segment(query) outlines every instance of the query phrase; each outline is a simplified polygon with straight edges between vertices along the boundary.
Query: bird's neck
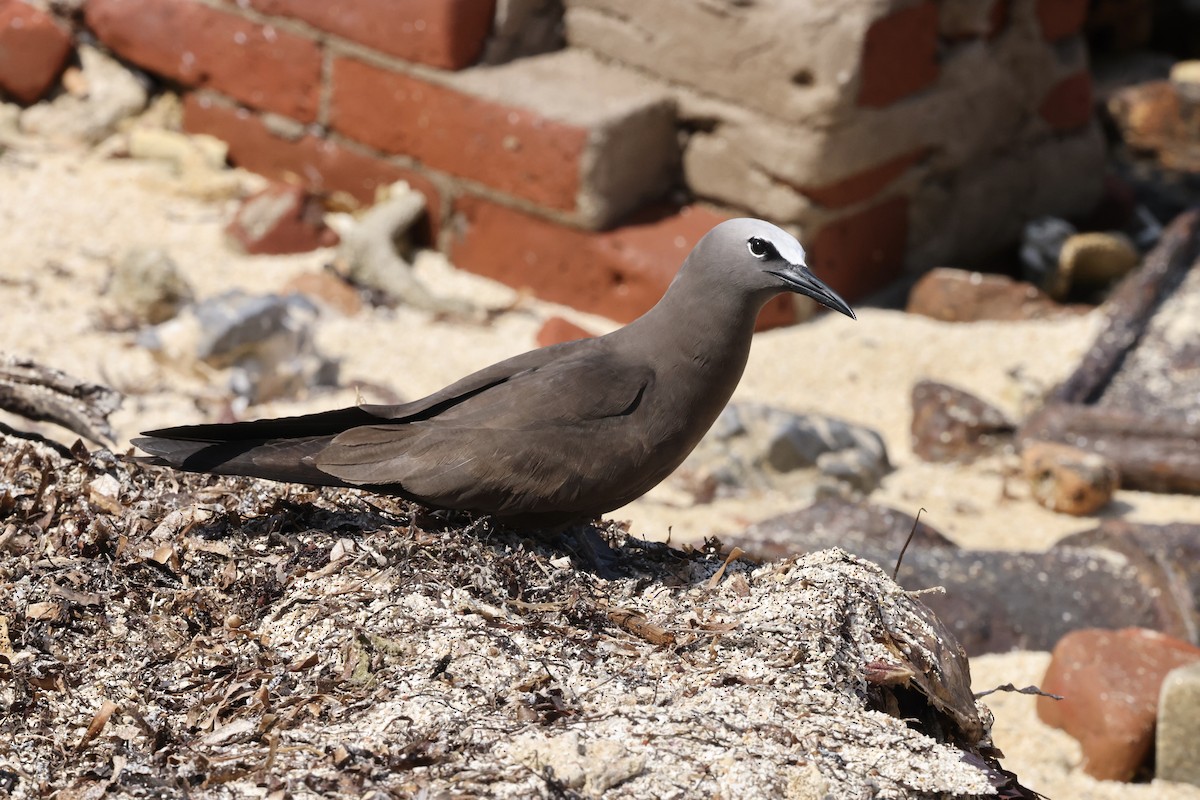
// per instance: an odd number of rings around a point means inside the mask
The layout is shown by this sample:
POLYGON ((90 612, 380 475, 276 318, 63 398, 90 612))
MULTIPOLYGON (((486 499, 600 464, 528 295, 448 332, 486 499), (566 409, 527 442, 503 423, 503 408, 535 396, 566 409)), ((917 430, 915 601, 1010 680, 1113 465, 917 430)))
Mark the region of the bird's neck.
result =
POLYGON ((753 295, 733 289, 717 274, 702 270, 688 270, 686 264, 660 301, 648 312, 625 329, 632 339, 655 350, 655 362, 664 370, 674 373, 671 378, 681 390, 693 392, 714 418, 729 400, 746 366, 757 315, 769 296, 753 295), (693 386, 679 386, 680 382, 693 386))

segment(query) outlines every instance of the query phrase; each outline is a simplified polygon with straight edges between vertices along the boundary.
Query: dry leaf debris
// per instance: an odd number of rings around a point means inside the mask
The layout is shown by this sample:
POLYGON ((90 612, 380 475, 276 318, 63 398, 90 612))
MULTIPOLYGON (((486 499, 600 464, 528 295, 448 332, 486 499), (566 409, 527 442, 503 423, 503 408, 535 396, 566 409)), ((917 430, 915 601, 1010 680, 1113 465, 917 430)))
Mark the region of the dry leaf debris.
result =
POLYGON ((246 479, 185 475, 126 464, 106 452, 64 451, 35 441, 0 437, 0 786, 15 798, 98 796, 106 791, 134 797, 623 797, 968 797, 994 794, 995 773, 967 753, 988 755, 989 714, 970 695, 966 660, 930 612, 876 568, 836 550, 763 566, 726 558, 715 544, 688 553, 628 538, 616 524, 604 529, 628 578, 607 581, 577 569, 547 542, 355 491, 313 491, 246 479))

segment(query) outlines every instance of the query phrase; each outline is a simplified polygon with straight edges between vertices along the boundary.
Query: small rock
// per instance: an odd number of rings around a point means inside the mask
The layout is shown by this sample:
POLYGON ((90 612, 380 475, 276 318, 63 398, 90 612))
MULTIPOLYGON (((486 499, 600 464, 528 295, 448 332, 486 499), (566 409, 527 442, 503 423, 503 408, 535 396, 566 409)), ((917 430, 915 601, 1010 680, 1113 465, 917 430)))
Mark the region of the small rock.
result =
POLYGON ((35 103, 48 93, 60 76, 72 51, 72 41, 69 31, 50 15, 24 2, 7 2, 0 5, 0 91, 23 104, 35 103))
POLYGON ((938 268, 928 272, 912 287, 907 302, 906 311, 946 322, 968 322, 986 320, 1007 321, 1048 318, 1076 312, 1074 308, 1062 306, 1036 287, 1028 283, 1017 281, 1007 276, 947 268, 938 268))
POLYGON ((1000 410, 963 390, 930 380, 923 380, 914 385, 911 400, 913 412, 911 431, 913 452, 926 462, 970 461, 1010 441, 1016 426, 1000 410))
POLYGON ((536 342, 539 347, 544 347, 552 345, 594 337, 595 334, 560 316, 552 316, 546 320, 536 335, 536 342))
POLYGON ((1072 235, 1064 242, 1059 258, 1059 270, 1068 282, 1068 291, 1085 292, 1106 288, 1133 270, 1140 263, 1140 255, 1128 237, 1118 233, 1091 232, 1072 235))
POLYGON ((1106 104, 1107 111, 1125 143, 1135 150, 1157 152, 1165 147, 1174 136, 1179 123, 1179 99, 1175 89, 1169 81, 1151 81, 1126 87, 1112 93, 1106 104))
POLYGON ((1172 670, 1164 679, 1159 698, 1157 727, 1155 736, 1156 746, 1155 775, 1157 779, 1191 784, 1200 787, 1200 662, 1172 670))
POLYGON ((1047 724, 1065 730, 1080 742, 1084 755, 1083 770, 1096 779, 1128 781, 1138 775, 1152 749, 1161 686, 1167 674, 1178 667, 1200 663, 1200 648, 1156 632, 1135 628, 1114 631, 1093 629, 1076 631, 1063 637, 1054 649, 1041 690, 1064 697, 1060 702, 1043 696, 1037 699, 1038 716, 1047 724))
POLYGON ((1032 440, 1026 444, 1022 455, 1025 474, 1030 483, 1034 499, 1043 506, 1057 512, 1080 516, 1090 515, 1109 503, 1119 484, 1118 470, 1114 463, 1100 455, 1062 444, 1032 440))
POLYGON ((175 318, 139 333, 138 342, 155 352, 161 359, 179 368, 194 369, 198 361, 215 368, 229 370, 229 384, 232 393, 252 403, 296 395, 313 386, 334 385, 337 379, 338 363, 317 353, 313 340, 317 308, 299 294, 254 296, 232 291, 190 306, 175 318))
POLYGON ((191 302, 193 295, 192 289, 169 254, 159 249, 134 247, 117 262, 106 292, 114 299, 118 313, 127 317, 135 323, 159 324, 175 316, 182 307, 191 302))
POLYGON ((743 490, 760 490, 794 485, 796 481, 810 482, 814 474, 833 479, 833 485, 869 494, 891 468, 882 438, 874 431, 833 418, 799 414, 759 404, 736 403, 727 407, 681 469, 679 478, 689 485, 703 488, 707 495, 715 485, 715 495, 735 494, 743 490))
POLYGON ((112 134, 120 122, 141 112, 147 107, 148 95, 146 83, 139 75, 130 71, 119 62, 92 46, 82 45, 79 50, 82 68, 73 91, 64 92, 49 102, 30 107, 21 114, 20 125, 24 132, 54 139, 63 138, 95 144, 112 134))
POLYGON ((1050 217, 1043 217, 1027 223, 1023 232, 1022 243, 1019 251, 1025 279, 1053 298, 1058 299, 1065 297, 1070 288, 1070 277, 1060 270, 1060 257, 1065 242, 1078 231, 1066 220, 1050 217))
POLYGON ((362 307, 362 300, 357 290, 331 271, 325 271, 304 273, 294 277, 283 286, 283 293, 298 293, 314 300, 346 316, 353 316, 359 313, 362 307))
POLYGON ((241 251, 251 254, 285 254, 305 252, 335 244, 337 240, 336 234, 325 225, 323 218, 324 210, 318 198, 301 187, 280 183, 275 183, 264 190, 244 200, 225 231, 241 251))

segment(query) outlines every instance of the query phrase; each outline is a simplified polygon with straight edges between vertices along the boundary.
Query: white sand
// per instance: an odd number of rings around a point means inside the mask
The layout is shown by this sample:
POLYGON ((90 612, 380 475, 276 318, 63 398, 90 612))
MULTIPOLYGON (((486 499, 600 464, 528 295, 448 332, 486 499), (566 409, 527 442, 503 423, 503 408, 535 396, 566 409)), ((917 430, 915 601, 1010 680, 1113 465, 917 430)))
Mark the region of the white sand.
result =
MULTIPOLYGON (((333 256, 329 250, 288 257, 247 257, 234 254, 223 242, 222 225, 233 206, 185 198, 163 165, 99 160, 78 152, 54 152, 35 147, 0 155, 0 309, 0 351, 31 357, 84 378, 108 383, 129 395, 114 420, 122 445, 141 429, 202 420, 193 397, 222 395, 209 376, 184 374, 133 346, 133 334, 106 332, 97 326, 110 264, 132 245, 167 248, 201 297, 235 287, 257 292, 277 290, 296 274, 318 270, 333 256)), ((885 439, 896 469, 873 499, 913 512, 924 506, 925 520, 969 548, 1042 549, 1068 533, 1091 528, 1098 520, 1055 515, 1030 502, 1011 458, 994 457, 967 467, 930 465, 914 460, 909 445, 910 390, 923 376, 942 380, 976 393, 1017 416, 1070 371, 1096 331, 1097 316, 1027 323, 946 324, 894 312, 863 309, 856 324, 833 314, 806 325, 760 335, 736 398, 835 415, 876 428, 885 439)), ((612 324, 541 302, 525 301, 487 327, 440 322, 419 311, 367 309, 353 318, 330 317, 322 323, 318 342, 325 353, 342 358, 346 389, 250 409, 251 416, 267 416, 336 407, 356 402, 355 380, 387 386, 404 397, 416 398, 486 364, 532 347, 534 335, 545 317, 558 312, 600 333, 612 324)), ((988 700, 997 715, 995 742, 1010 755, 1006 764, 1031 786, 1055 798, 1200 798, 1200 788, 1096 783, 1077 772, 1078 750, 1072 739, 1035 721, 1032 697, 1000 695, 988 700)), ((645 537, 692 541, 796 506, 785 496, 769 496, 683 509, 646 498, 615 513, 645 537)), ((1200 521, 1200 498, 1121 492, 1106 514, 1147 522, 1200 521)), ((439 291, 498 307, 514 301, 514 291, 451 269, 432 253, 421 260, 418 271, 439 291)), ((1039 682, 1046 660, 1045 654, 1014 654, 974 659, 976 687, 1039 682)))

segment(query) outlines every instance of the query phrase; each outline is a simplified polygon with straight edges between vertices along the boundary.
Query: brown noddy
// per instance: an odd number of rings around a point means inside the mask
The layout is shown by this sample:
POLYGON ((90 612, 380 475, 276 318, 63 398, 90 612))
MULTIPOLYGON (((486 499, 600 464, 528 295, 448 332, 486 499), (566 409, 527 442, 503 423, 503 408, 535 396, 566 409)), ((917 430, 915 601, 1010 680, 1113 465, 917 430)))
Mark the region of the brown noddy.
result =
POLYGON ((395 405, 365 405, 309 415, 225 424, 182 426, 148 432, 132 442, 154 457, 145 461, 189 471, 241 475, 308 484, 356 487, 400 496, 431 507, 488 514, 514 527, 547 528, 594 519, 645 494, 684 461, 727 404, 747 364, 756 317, 766 301, 783 292, 797 292, 853 318, 851 307, 809 271, 802 246, 784 230, 759 219, 733 219, 715 226, 692 250, 661 300, 641 317, 608 335, 545 347, 494 364, 418 401, 395 405))

